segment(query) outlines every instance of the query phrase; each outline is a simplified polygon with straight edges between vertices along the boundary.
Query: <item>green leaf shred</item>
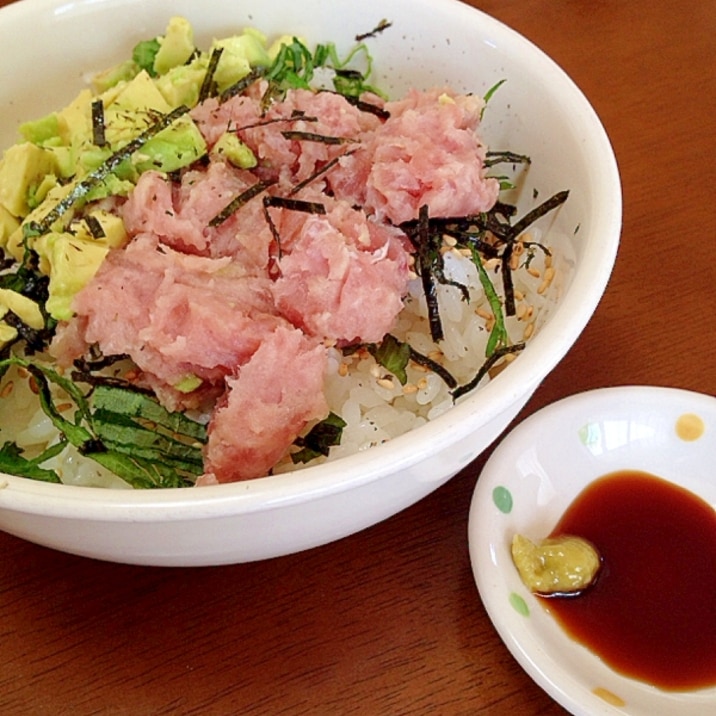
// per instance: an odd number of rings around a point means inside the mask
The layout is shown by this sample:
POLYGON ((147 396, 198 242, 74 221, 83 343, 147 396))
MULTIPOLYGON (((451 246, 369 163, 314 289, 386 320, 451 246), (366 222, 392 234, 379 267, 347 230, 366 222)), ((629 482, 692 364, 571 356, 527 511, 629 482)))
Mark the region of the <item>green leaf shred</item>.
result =
POLYGON ((207 439, 205 426, 179 412, 169 412, 151 396, 132 389, 114 385, 97 385, 90 399, 85 395, 79 385, 41 362, 12 357, 0 362, 0 369, 15 365, 25 368, 36 382, 40 406, 62 437, 63 445, 50 447, 40 457, 28 460, 23 457, 21 448, 7 442, 0 457, 0 468, 12 474, 55 482, 60 480, 54 472, 40 467, 41 463, 61 452, 65 441, 75 447, 80 453, 105 467, 136 488, 190 486, 203 471, 202 447, 207 439), (53 383, 75 404, 74 420, 67 419, 57 408, 51 387, 53 383))
POLYGON ((134 47, 132 54, 132 58, 139 68, 148 72, 149 76, 156 77, 157 75, 154 66, 155 59, 161 45, 158 39, 154 39, 141 41, 134 47))
POLYGON ((320 456, 328 456, 331 447, 340 444, 342 433, 347 424, 341 417, 331 412, 326 418, 315 425, 305 436, 297 438, 294 444, 301 449, 291 454, 291 458, 294 464, 306 463, 320 456))
POLYGON ((406 370, 411 356, 411 349, 408 344, 400 341, 392 335, 388 333, 379 344, 370 344, 366 347, 377 363, 393 374, 397 378, 401 385, 407 384, 407 374, 406 370))

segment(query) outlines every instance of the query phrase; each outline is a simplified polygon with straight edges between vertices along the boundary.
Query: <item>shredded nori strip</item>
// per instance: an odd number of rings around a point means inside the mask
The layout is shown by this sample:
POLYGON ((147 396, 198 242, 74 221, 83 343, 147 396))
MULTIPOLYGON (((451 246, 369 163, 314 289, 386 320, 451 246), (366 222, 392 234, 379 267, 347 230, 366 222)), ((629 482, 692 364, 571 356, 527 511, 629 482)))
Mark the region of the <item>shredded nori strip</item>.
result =
POLYGON ((100 386, 127 389, 149 396, 154 396, 154 392, 151 389, 132 384, 122 378, 80 371, 72 371, 70 375, 73 380, 84 382, 91 386, 96 387, 100 386))
POLYGON ((326 211, 325 206, 319 202, 308 201, 277 196, 268 196, 264 198, 264 206, 268 207, 283 208, 293 211, 298 211, 312 214, 325 215, 326 211))
POLYGON ((219 96, 219 102, 223 103, 235 96, 240 94, 248 88, 252 84, 266 73, 266 68, 256 67, 251 70, 247 75, 223 91, 219 96))
POLYGON ((371 31, 365 33, 359 34, 355 36, 355 42, 361 42, 366 39, 373 38, 387 29, 392 26, 392 22, 391 22, 386 19, 382 19, 371 31))
POLYGON ((104 108, 103 99, 96 99, 91 104, 92 129, 93 137, 93 143, 100 148, 106 146, 104 108))
POLYGON ((237 211, 249 201, 263 192, 275 182, 269 181, 258 181, 236 197, 218 214, 209 221, 209 226, 215 227, 221 224, 227 220, 237 211))
POLYGON ((434 273, 431 269, 435 264, 439 250, 431 230, 430 222, 427 205, 422 205, 419 210, 418 231, 418 249, 417 264, 422 285, 427 304, 429 325, 432 339, 437 344, 444 336, 437 298, 437 283, 434 273))
POLYGON ((452 396, 454 402, 460 397, 475 388, 494 365, 507 354, 519 352, 524 349, 525 343, 518 343, 507 346, 503 346, 495 350, 485 361, 471 381, 458 387, 452 391, 452 396))
POLYGON ((287 130, 281 132, 283 137, 291 140, 306 141, 322 143, 328 145, 338 145, 350 143, 358 143, 358 140, 353 138, 332 136, 296 130, 287 130))
POLYGON ((570 191, 566 190, 557 193, 530 211, 511 227, 510 238, 515 239, 533 223, 540 218, 561 205, 567 200, 570 191))
POLYGON ((503 284, 504 300, 504 311, 506 316, 514 316, 516 312, 513 277, 511 267, 511 261, 513 253, 514 242, 509 242, 505 247, 501 259, 501 272, 503 284))
MULTIPOLYGON (((427 363, 426 357, 411 353, 411 359, 429 367, 451 386, 454 401, 477 386, 494 365, 507 354, 518 352, 524 348, 524 343, 510 344, 503 317, 516 314, 512 271, 511 267, 514 247, 520 236, 532 223, 565 202, 569 192, 563 191, 556 194, 529 212, 512 226, 510 219, 516 214, 516 207, 499 201, 489 212, 463 217, 430 218, 427 206, 421 206, 418 219, 399 225, 416 248, 416 270, 421 280, 427 304, 431 336, 436 344, 443 338, 436 291, 438 283, 455 285, 465 293, 465 287, 446 280, 440 247, 443 237, 449 236, 456 240, 458 248, 469 248, 477 268, 479 277, 495 318, 495 324, 490 333, 485 361, 471 381, 458 387, 453 378, 442 375, 442 365, 427 363), (494 288, 482 263, 485 258, 499 258, 504 294, 504 307, 494 288)), ((549 250, 541 244, 522 240, 522 244, 529 248, 538 247, 549 256, 549 250)))
POLYGON ((487 151, 485 160, 483 164, 488 168, 502 163, 515 164, 530 164, 532 159, 528 156, 519 154, 509 151, 487 151))
POLYGON ((88 214, 84 219, 87 226, 89 232, 93 239, 103 239, 106 235, 101 223, 94 215, 88 214))
POLYGON ((160 115, 154 123, 122 148, 115 152, 96 169, 75 185, 68 195, 55 205, 41 221, 34 223, 32 229, 41 234, 49 232, 53 224, 74 208, 96 185, 100 183, 121 164, 151 139, 189 111, 187 106, 183 105, 164 115, 160 115))
POLYGON ((38 330, 30 327, 18 316, 13 312, 8 310, 0 320, 13 328, 17 331, 18 338, 25 341, 27 353, 32 354, 36 352, 41 352, 47 348, 55 332, 46 328, 38 330))
POLYGON ((270 215, 269 209, 269 205, 265 199, 263 205, 264 218, 271 232, 273 238, 276 243, 277 249, 278 260, 282 259, 282 244, 281 237, 275 224, 270 215))
POLYGON ((458 382, 450 372, 440 364, 417 351, 411 345, 410 350, 410 359, 415 363, 427 368, 439 376, 446 384, 451 389, 455 388, 458 384, 458 382))
POLYGON ((277 123, 299 121, 309 122, 313 123, 318 121, 318 117, 307 115, 304 113, 296 110, 288 117, 278 117, 262 120, 248 125, 244 125, 236 128, 235 132, 241 132, 245 130, 266 126, 277 123))
POLYGON ((223 47, 215 47, 212 51, 206 73, 202 82, 198 98, 198 103, 200 104, 210 97, 216 94, 217 90, 214 78, 215 72, 223 52, 223 47))
POLYGON ((351 150, 335 157, 330 160, 308 177, 292 187, 288 195, 292 195, 297 193, 318 178, 329 171, 340 162, 343 157, 349 156, 357 150, 351 150))
POLYGON ((361 111, 367 113, 372 114, 383 120, 387 120, 390 116, 390 112, 379 106, 366 101, 352 95, 343 95, 347 101, 361 111))
MULTIPOLYGON (((83 373, 90 373, 94 371, 98 371, 108 367, 118 362, 129 359, 129 354, 115 354, 107 356, 100 354, 96 357, 74 359, 73 364, 77 370, 83 373)), ((90 348, 91 352, 96 346, 90 348)))
POLYGON ((275 196, 266 196, 263 200, 264 216, 267 223, 278 248, 278 260, 282 258, 281 238, 277 228, 270 215, 269 208, 274 207, 279 207, 297 211, 302 211, 308 213, 322 215, 326 215, 326 210, 324 205, 320 203, 275 196))

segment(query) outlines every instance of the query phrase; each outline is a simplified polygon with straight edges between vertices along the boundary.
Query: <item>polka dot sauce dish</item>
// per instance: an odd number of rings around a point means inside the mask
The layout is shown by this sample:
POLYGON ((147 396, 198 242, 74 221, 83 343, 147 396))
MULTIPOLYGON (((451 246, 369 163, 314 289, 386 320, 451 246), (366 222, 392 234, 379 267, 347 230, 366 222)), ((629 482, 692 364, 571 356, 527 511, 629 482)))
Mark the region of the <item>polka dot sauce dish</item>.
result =
MULTIPOLYGON (((531 415, 503 438, 484 467, 471 502, 468 532, 471 562, 480 597, 498 633, 519 664, 540 687, 575 716, 624 714, 639 716, 716 714, 716 489, 716 397, 668 387, 623 386, 590 391, 565 398, 531 415), (600 566, 591 584, 579 593, 549 597, 531 592, 523 581, 512 557, 512 541, 517 534, 540 546, 546 537, 560 538, 567 534, 588 540, 600 554, 600 566)), ((540 556, 540 570, 548 563, 540 556)))

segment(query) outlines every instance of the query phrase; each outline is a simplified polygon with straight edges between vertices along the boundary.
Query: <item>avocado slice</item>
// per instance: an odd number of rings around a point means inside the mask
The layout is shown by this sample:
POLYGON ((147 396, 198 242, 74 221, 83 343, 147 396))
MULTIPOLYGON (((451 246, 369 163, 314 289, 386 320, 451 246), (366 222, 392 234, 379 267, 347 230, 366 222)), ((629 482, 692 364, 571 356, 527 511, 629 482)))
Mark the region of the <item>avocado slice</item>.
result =
POLYGON ((49 151, 30 142, 23 142, 12 146, 6 151, 0 166, 0 203, 12 215, 16 217, 25 216, 30 210, 28 199, 29 193, 38 187, 48 174, 56 174, 56 163, 54 155, 49 151))

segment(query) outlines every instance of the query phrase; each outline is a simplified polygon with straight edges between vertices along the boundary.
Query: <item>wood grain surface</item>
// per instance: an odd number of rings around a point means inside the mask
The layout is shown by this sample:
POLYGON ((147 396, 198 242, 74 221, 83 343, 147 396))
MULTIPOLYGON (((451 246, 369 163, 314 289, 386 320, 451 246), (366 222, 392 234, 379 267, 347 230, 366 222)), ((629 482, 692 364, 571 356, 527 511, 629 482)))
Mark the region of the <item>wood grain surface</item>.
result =
MULTIPOLYGON (((552 715, 566 713, 524 673, 501 642, 482 607, 471 575, 466 537, 468 506, 486 454, 431 496, 386 522, 330 546, 266 562, 217 568, 165 569, 116 565, 60 554, 0 533, 0 713, 13 715, 104 714, 269 714, 440 714, 552 715)), ((515 28, 551 55, 581 87, 601 117, 613 142, 623 179, 624 223, 620 252, 608 291, 578 343, 537 391, 518 420, 549 403, 579 390, 622 384, 655 384, 716 393, 716 247, 714 155, 716 1, 592 0, 475 0, 471 3, 515 28)))

